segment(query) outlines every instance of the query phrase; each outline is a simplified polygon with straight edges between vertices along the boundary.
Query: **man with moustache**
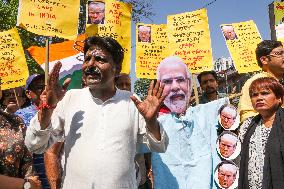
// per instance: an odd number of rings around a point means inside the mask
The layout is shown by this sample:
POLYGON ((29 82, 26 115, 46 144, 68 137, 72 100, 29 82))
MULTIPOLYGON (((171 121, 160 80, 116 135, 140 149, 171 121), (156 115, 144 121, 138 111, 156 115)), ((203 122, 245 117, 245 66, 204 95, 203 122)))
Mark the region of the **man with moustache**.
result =
POLYGON ((227 96, 225 93, 219 93, 218 90, 217 75, 215 71, 203 71, 205 72, 201 72, 197 77, 199 83, 203 93, 202 92, 202 96, 199 99, 199 103, 202 104, 208 103, 208 102, 219 99, 219 98, 223 98, 227 96))
POLYGON ((152 153, 152 163, 154 178, 154 189, 161 189, 169 188, 174 189, 183 189, 194 188, 211 189, 216 187, 213 182, 213 167, 219 163, 220 159, 216 151, 217 129, 215 126, 217 123, 218 110, 225 102, 224 98, 219 100, 194 107, 189 107, 189 100, 192 88, 192 84, 191 75, 187 66, 182 59, 176 56, 170 56, 161 61, 157 69, 157 80, 164 84, 164 93, 168 94, 164 101, 164 103, 171 112, 160 116, 158 118, 169 137, 169 143, 167 151, 164 154, 152 153))
POLYGON ((117 41, 109 37, 103 37, 93 36, 85 40, 84 49, 85 60, 82 67, 83 77, 87 87, 80 89, 75 89, 67 91, 62 100, 59 101, 64 91, 59 84, 58 78, 61 66, 60 62, 57 63, 50 74, 47 86, 43 93, 46 97, 42 104, 38 113, 31 121, 30 126, 27 131, 25 143, 30 150, 37 153, 41 153, 58 140, 64 139, 64 150, 62 160, 63 173, 62 184, 62 189, 83 188, 98 189, 121 188, 130 189, 137 188, 134 160, 138 145, 142 143, 150 149, 157 152, 163 152, 166 150, 168 139, 166 134, 160 125, 156 118, 160 105, 164 99, 163 92, 163 84, 152 82, 148 91, 148 95, 144 101, 140 101, 128 91, 120 90, 115 87, 115 76, 120 73, 124 55, 123 49, 117 41))

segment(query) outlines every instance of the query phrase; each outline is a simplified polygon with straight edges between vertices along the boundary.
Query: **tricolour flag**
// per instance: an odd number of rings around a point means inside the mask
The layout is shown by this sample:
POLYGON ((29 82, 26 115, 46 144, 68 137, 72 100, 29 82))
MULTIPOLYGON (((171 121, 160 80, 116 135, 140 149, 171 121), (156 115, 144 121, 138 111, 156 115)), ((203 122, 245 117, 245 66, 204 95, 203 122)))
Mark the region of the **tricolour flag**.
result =
MULTIPOLYGON (((82 35, 77 37, 76 41, 72 40, 67 41, 60 43, 50 44, 49 47, 49 71, 51 71, 56 62, 60 61, 62 64, 62 69, 61 67, 59 78, 61 83, 68 77, 72 79, 71 83, 68 88, 81 88, 82 80, 82 72, 81 70, 84 59, 84 54, 78 49, 82 49, 79 47, 76 48, 76 44, 79 42, 83 41, 86 35, 82 35)), ((31 55, 36 61, 44 70, 45 67, 46 51, 45 47, 31 46, 28 50, 31 55)))

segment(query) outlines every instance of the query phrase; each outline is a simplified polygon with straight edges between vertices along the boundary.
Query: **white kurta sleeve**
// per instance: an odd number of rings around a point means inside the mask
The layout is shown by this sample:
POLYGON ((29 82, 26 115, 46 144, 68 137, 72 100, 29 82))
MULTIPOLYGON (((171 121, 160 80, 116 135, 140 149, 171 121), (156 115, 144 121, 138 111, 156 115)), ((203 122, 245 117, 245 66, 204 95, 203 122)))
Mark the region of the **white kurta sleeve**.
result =
POLYGON ((148 129, 146 125, 146 123, 142 115, 139 114, 139 127, 138 142, 143 143, 148 147, 150 151, 162 153, 166 151, 169 141, 168 137, 166 133, 160 123, 159 121, 160 128, 161 140, 159 141, 156 139, 148 129))
POLYGON ((71 95, 69 91, 65 94, 65 95, 63 99, 58 103, 52 114, 51 120, 50 124, 46 129, 42 130, 38 119, 38 114, 35 115, 32 119, 26 133, 25 142, 26 145, 31 152, 40 154, 44 152, 55 143, 64 140, 64 111, 66 107, 66 105, 69 101, 71 95))

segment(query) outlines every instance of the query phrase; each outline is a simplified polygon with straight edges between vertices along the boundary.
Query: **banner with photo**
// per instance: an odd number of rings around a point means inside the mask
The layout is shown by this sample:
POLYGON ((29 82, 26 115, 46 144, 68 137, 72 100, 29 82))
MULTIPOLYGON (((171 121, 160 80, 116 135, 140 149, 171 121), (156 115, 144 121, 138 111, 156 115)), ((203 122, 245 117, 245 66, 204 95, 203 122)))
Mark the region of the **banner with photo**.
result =
POLYGON ((276 2, 272 3, 274 4, 274 9, 275 23, 276 39, 280 41, 284 42, 284 2, 276 2))
POLYGON ((148 24, 138 23, 136 26, 136 77, 141 78, 156 79, 156 70, 160 62, 169 55, 167 25, 163 24, 159 25, 153 24, 148 24))
POLYGON ((213 69, 213 59, 211 45, 210 33, 209 29, 207 13, 206 9, 201 9, 196 11, 173 15, 168 16, 167 21, 168 30, 169 34, 169 43, 172 55, 176 55, 184 59, 185 62, 188 66, 192 73, 196 73, 204 71, 213 69))
POLYGON ((16 28, 7 31, 1 32, 0 33, 0 76, 1 80, 0 81, 1 89, 3 90, 17 87, 25 85, 27 79, 29 75, 28 69, 26 61, 25 56, 20 37, 16 28))
POLYGON ((257 44, 261 42, 262 40, 256 25, 251 19, 250 21, 228 24, 222 24, 221 27, 222 32, 228 48, 232 58, 234 62, 235 67, 239 74, 240 73, 245 73, 257 71, 261 70, 261 69, 258 65, 256 58, 255 51, 257 44))
MULTIPOLYGON (((125 73, 130 74, 131 58, 131 22, 132 8, 131 4, 111 0, 107 0, 105 3, 105 17, 99 21, 91 18, 92 17, 91 13, 91 6, 93 6, 94 2, 98 2, 102 6, 103 1, 89 1, 87 5, 88 5, 88 14, 87 18, 90 18, 87 22, 86 29, 86 35, 89 36, 99 35, 100 36, 108 36, 113 38, 117 40, 124 49, 124 60, 122 65, 122 69, 121 73, 125 73)), ((97 11, 98 15, 102 9, 97 11)))

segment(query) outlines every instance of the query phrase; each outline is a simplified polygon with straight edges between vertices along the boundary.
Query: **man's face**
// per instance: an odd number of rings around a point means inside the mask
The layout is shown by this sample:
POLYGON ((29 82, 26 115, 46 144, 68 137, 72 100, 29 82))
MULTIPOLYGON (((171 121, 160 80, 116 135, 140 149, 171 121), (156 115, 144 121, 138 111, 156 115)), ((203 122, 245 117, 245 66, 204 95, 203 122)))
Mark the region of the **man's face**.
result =
POLYGON ((150 40, 150 32, 148 31, 139 31, 139 34, 138 32, 140 40, 143 42, 149 42, 150 40))
POLYGON ((131 83, 130 79, 128 75, 120 75, 116 81, 116 85, 117 87, 118 88, 122 90, 123 90, 131 91, 131 83))
POLYGON ((206 93, 204 94, 209 94, 216 93, 217 91, 217 89, 218 85, 216 80, 212 74, 206 74, 201 77, 201 83, 200 83, 202 90, 206 93))
POLYGON ((234 31, 233 27, 225 27, 227 28, 223 28, 223 33, 226 39, 231 40, 237 39, 236 38, 236 33, 234 31))
POLYGON ((84 63, 82 67, 83 73, 83 78, 86 83, 86 85, 92 89, 99 89, 113 87, 114 85, 114 78, 116 73, 116 69, 113 60, 112 56, 108 51, 97 46, 91 46, 87 52, 85 56, 85 59, 84 63))
POLYGON ((218 172, 218 177, 219 183, 221 186, 221 187, 226 189, 230 187, 234 182, 236 178, 236 176, 233 172, 229 171, 222 170, 221 167, 218 172))
POLYGON ((2 99, 3 97, 3 105, 7 108, 13 110, 14 112, 20 108, 26 101, 25 97, 24 96, 24 92, 23 88, 19 87, 18 88, 12 89, 3 90, 2 99))
POLYGON ((221 137, 220 141, 219 142, 219 148, 220 152, 223 157, 228 158, 234 153, 236 148, 236 144, 235 143, 231 141, 221 137))
POLYGON ((33 81, 32 82, 29 87, 29 88, 26 92, 27 97, 34 103, 37 105, 39 105, 40 100, 40 96, 43 91, 45 87, 44 79, 45 78, 41 77, 40 78, 33 81))
POLYGON ((92 25, 93 24, 100 24, 104 18, 105 17, 105 13, 104 9, 103 9, 97 5, 93 4, 90 4, 88 7, 88 14, 92 25))
POLYGON ((220 114, 221 121, 221 125, 226 129, 230 129, 233 124, 234 124, 235 120, 234 114, 233 116, 231 112, 227 112, 224 108, 220 114))
POLYGON ((277 76, 281 75, 283 78, 284 72, 284 48, 280 46, 281 47, 274 48, 270 53, 268 57, 267 68, 268 66, 269 71, 273 74, 277 76))
POLYGON ((171 64, 173 65, 168 65, 160 68, 160 76, 161 82, 165 84, 163 95, 168 94, 164 101, 164 103, 171 111, 179 114, 185 112, 187 108, 188 101, 190 96, 189 91, 189 87, 190 83, 189 78, 187 78, 186 70, 183 66, 179 65, 171 64))

